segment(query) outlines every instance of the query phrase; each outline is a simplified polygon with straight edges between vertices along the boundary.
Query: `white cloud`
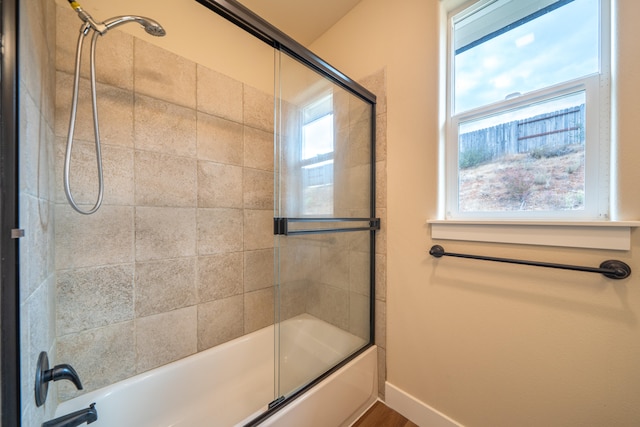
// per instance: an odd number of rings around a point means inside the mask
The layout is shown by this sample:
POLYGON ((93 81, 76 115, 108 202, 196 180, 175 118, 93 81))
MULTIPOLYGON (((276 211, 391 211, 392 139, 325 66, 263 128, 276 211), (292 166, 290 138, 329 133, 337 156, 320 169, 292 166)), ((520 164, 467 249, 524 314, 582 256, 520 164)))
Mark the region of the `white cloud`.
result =
POLYGON ((502 74, 498 76, 490 80, 490 81, 496 89, 503 89, 511 87, 513 85, 513 81, 510 75, 504 74, 502 74))
POLYGON ((530 33, 518 38, 515 40, 515 44, 517 48, 521 48, 534 42, 535 41, 535 37, 534 33, 530 33))

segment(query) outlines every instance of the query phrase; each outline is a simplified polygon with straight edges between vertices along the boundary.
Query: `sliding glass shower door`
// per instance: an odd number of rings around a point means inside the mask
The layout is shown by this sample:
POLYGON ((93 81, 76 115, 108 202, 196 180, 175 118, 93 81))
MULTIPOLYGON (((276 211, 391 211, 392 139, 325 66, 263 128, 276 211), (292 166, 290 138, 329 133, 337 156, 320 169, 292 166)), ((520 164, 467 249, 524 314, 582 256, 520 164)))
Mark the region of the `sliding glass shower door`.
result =
POLYGON ((274 212, 276 293, 275 302, 276 325, 275 348, 276 395, 286 397, 298 391, 334 368, 371 342, 372 334, 372 308, 373 234, 378 224, 374 218, 373 104, 362 99, 285 53, 276 53, 276 93, 275 208, 274 212))

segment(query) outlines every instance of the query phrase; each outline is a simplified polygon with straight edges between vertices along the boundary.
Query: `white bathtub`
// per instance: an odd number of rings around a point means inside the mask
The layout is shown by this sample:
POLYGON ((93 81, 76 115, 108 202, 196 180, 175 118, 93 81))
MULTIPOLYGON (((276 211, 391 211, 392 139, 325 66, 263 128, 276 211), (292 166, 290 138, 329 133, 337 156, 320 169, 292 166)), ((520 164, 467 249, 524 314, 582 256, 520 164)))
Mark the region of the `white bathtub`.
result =
MULTIPOLYGON (((99 420, 91 425, 98 427, 219 427, 243 425, 265 410, 267 405, 274 397, 274 327, 270 326, 232 341, 106 387, 61 403, 56 410, 56 417, 85 408, 95 401, 99 420)), ((319 427, 348 426, 377 399, 377 363, 376 348, 372 347, 265 421, 260 425, 281 427, 292 426, 319 427)), ((345 351, 352 352, 365 345, 363 340, 305 313, 281 323, 280 389, 286 394, 302 381, 314 378, 334 365, 345 351)))

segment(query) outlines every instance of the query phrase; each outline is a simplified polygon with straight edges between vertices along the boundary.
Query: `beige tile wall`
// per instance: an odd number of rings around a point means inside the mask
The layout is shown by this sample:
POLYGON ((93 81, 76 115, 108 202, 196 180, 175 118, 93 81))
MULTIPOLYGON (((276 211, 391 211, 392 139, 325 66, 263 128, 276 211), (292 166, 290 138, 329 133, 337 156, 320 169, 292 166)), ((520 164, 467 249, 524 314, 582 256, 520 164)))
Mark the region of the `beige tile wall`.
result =
MULTIPOLYGON (((65 201, 61 183, 56 183, 55 227, 56 309, 57 358, 75 366, 88 392, 211 347, 273 323, 273 113, 273 97, 124 33, 113 31, 98 42, 98 93, 105 180, 105 203, 95 215, 85 216, 74 212, 65 201)), ((66 8, 59 8, 57 19, 56 173, 61 178, 70 102, 78 18, 66 8)), ((71 183, 76 199, 87 206, 95 200, 97 184, 87 69, 85 64, 77 117, 71 183)), ((58 383, 60 399, 65 400, 78 394, 71 385, 58 383)))
POLYGON ((47 351, 51 365, 59 362, 56 358, 54 311, 55 284, 54 251, 54 149, 55 55, 55 22, 47 18, 55 13, 53 2, 45 0, 20 2, 19 43, 19 163, 19 226, 25 230, 25 236, 19 240, 20 276, 20 339, 21 351, 20 372, 21 382, 22 426, 38 426, 52 417, 57 405, 57 394, 55 388, 51 388, 44 406, 36 408, 34 396, 34 380, 37 360, 40 351, 47 351))

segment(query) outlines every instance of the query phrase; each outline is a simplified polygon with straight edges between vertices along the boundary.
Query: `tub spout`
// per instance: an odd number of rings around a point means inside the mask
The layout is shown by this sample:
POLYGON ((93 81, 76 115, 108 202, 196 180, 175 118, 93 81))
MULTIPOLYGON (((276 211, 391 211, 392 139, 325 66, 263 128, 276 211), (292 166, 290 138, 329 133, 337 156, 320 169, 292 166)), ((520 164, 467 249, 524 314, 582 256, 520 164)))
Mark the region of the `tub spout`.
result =
POLYGON ((46 422, 42 424, 42 427, 75 427, 85 423, 90 424, 97 420, 98 416, 95 406, 97 404, 92 403, 89 408, 77 411, 46 422))

